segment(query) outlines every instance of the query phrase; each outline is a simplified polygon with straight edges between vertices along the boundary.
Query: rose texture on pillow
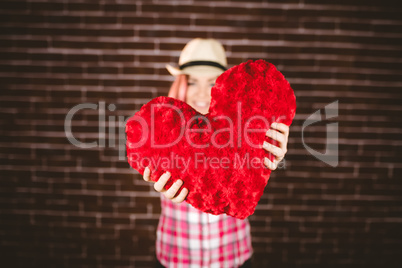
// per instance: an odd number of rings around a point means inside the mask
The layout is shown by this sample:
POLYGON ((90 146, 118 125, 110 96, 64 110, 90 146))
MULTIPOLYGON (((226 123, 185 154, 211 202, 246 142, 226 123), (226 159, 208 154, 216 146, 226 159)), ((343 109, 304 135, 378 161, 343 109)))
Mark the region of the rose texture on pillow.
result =
POLYGON ((151 180, 156 181, 166 170, 172 174, 166 185, 166 190, 178 179, 182 179, 185 187, 189 190, 186 201, 199 210, 216 215, 224 213, 243 220, 254 212, 267 184, 271 171, 263 164, 264 156, 274 160, 274 156, 261 148, 264 140, 273 144, 277 143, 264 135, 273 122, 281 122, 289 126, 294 118, 296 109, 296 101, 294 93, 289 83, 274 65, 263 60, 250 60, 229 69, 219 76, 211 92, 212 97, 208 114, 204 115, 199 113, 186 103, 169 97, 157 97, 146 104, 126 122, 127 146, 128 163, 142 175, 147 165, 151 171, 151 180))

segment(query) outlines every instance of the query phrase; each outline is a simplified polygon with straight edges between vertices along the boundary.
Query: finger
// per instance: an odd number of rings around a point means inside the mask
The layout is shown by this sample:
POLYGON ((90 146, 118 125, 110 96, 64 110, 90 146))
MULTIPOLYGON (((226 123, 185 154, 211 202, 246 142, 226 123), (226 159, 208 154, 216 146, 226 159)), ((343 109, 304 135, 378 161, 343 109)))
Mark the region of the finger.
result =
POLYGON ((150 181, 150 169, 147 167, 146 166, 143 174, 143 179, 148 182, 150 181))
POLYGON ((175 196, 177 192, 180 188, 182 186, 183 182, 182 180, 178 180, 165 192, 164 193, 165 197, 167 197, 169 199, 173 199, 175 196))
POLYGON ((168 181, 171 176, 170 171, 169 173, 168 171, 163 174, 162 174, 158 180, 154 185, 154 189, 158 192, 162 192, 165 186, 167 181, 168 181))
POLYGON ((186 75, 182 74, 184 75, 179 75, 181 76, 181 80, 179 84, 178 99, 180 100, 184 100, 186 96, 187 81, 186 76, 186 75))
POLYGON ((280 147, 283 153, 283 157, 286 154, 287 150, 287 144, 288 140, 287 136, 286 136, 280 132, 276 130, 272 129, 271 129, 267 131, 266 136, 267 136, 271 138, 279 143, 279 147, 280 147))
POLYGON ((181 75, 178 75, 174 81, 169 91, 168 96, 168 97, 177 98, 180 81, 181 81, 182 77, 181 75))
POLYGON ((280 123, 275 122, 271 124, 271 128, 275 129, 281 132, 286 136, 290 135, 289 134, 289 126, 285 125, 286 124, 280 123))
POLYGON ((280 159, 284 157, 284 151, 280 148, 269 143, 265 141, 264 140, 263 147, 264 149, 269 152, 273 154, 278 159, 280 159))
POLYGON ((274 170, 278 167, 277 166, 275 159, 274 162, 273 162, 266 157, 264 157, 264 165, 268 168, 272 170, 274 170))
POLYGON ((286 143, 286 138, 285 134, 282 134, 282 133, 278 131, 273 129, 269 129, 266 133, 266 135, 274 140, 278 141, 281 145, 286 143))
POLYGON ((173 198, 172 201, 172 202, 176 203, 180 203, 184 201, 188 194, 188 190, 187 188, 183 188, 177 197, 173 198))

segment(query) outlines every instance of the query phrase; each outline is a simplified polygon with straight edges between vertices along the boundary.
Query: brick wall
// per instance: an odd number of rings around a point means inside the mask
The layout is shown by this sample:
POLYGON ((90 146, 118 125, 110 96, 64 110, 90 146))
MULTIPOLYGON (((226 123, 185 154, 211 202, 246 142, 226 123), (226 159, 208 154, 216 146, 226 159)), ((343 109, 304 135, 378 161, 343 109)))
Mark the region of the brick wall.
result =
POLYGON ((249 218, 252 226, 255 267, 298 266, 381 265, 396 266, 402 259, 402 200, 401 129, 402 10, 389 1, 323 1, 313 0, 257 1, 161 1, 38 1, 0 1, 0 111, 1 117, 0 172, 0 262, 2 267, 151 267, 154 259, 155 230, 160 210, 158 195, 119 155, 119 132, 124 131, 124 121, 145 103, 157 96, 166 95, 172 79, 164 67, 166 63, 175 63, 184 44, 194 37, 213 37, 221 41, 226 48, 230 66, 252 59, 263 58, 275 64, 290 81, 297 97, 298 110, 290 135, 285 167, 274 172, 254 215, 249 218), (304 140, 307 145, 321 152, 325 152, 327 124, 337 122, 339 127, 339 166, 333 167, 313 157, 302 143, 302 125, 309 115, 338 99, 339 116, 304 128, 304 140), (97 142, 98 146, 91 148, 79 148, 68 142, 64 128, 65 116, 75 106, 84 102, 95 106, 77 111, 72 120, 72 133, 81 142, 97 142))

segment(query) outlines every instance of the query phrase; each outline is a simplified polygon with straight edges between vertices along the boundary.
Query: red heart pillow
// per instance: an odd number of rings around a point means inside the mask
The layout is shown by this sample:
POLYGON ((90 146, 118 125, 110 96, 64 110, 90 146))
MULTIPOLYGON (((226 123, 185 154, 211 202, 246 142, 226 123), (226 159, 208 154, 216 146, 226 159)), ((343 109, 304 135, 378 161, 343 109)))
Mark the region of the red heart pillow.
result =
POLYGON ((156 181, 166 170, 173 174, 166 185, 166 190, 179 178, 184 181, 183 187, 188 188, 189 192, 186 201, 196 208, 215 215, 224 213, 242 219, 253 213, 268 181, 271 171, 262 164, 265 156, 272 160, 273 156, 261 148, 264 140, 274 144, 274 141, 264 135, 274 121, 290 125, 294 117, 296 108, 295 96, 289 84, 275 66, 262 60, 254 61, 250 60, 228 70, 218 77, 211 92, 212 98, 208 114, 202 115, 186 103, 169 97, 158 97, 146 104, 132 117, 128 121, 126 126, 128 162, 131 166, 142 174, 145 167, 149 165, 151 170, 151 180, 156 181))

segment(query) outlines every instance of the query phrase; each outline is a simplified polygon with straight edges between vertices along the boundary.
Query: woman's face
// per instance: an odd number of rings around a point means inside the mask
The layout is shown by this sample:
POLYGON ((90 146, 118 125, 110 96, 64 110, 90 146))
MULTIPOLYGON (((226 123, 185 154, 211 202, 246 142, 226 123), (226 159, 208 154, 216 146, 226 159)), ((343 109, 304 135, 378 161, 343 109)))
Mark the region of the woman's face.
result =
POLYGON ((204 114, 208 113, 209 108, 211 100, 211 88, 214 86, 217 76, 200 76, 188 75, 188 85, 186 98, 186 102, 196 110, 201 113, 204 114))

